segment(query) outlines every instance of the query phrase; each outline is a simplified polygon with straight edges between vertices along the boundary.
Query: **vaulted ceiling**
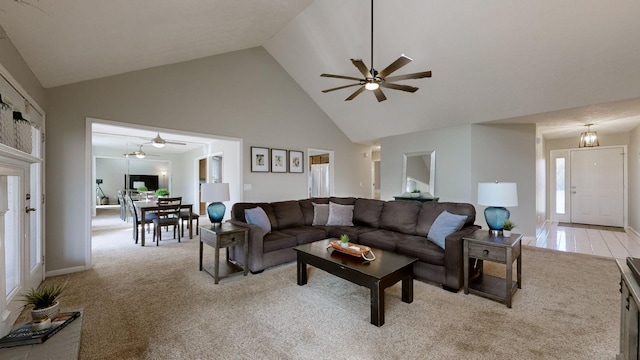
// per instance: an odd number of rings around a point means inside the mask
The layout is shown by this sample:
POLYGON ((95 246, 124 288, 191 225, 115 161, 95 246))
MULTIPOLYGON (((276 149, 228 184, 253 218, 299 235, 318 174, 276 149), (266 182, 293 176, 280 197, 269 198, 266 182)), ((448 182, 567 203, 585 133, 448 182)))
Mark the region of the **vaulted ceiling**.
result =
POLYGON ((361 77, 349 59, 360 58, 370 67, 370 2, 366 0, 209 0, 136 0, 68 0, 62 1, 0 0, 0 24, 34 73, 46 88, 263 45, 302 88, 354 142, 367 142, 386 136, 449 126, 493 121, 546 123, 547 136, 573 136, 583 130, 582 124, 593 123, 599 132, 629 131, 640 122, 640 2, 633 0, 567 0, 563 1, 461 0, 376 0, 374 6, 374 68, 380 70, 404 53, 414 60, 393 75, 429 70, 433 71, 433 78, 399 81, 420 88, 415 94, 385 89, 386 101, 379 103, 371 93, 365 92, 351 101, 343 101, 356 87, 324 94, 321 90, 348 84, 348 80, 320 78, 321 72, 361 77))

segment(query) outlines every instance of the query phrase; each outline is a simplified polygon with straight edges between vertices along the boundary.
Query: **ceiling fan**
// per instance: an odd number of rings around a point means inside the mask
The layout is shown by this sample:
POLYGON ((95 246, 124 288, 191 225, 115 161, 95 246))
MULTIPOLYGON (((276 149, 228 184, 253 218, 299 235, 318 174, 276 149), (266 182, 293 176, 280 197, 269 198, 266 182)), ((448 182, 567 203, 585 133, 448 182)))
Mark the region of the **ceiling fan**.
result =
POLYGON ((155 147, 157 148, 161 148, 165 146, 166 144, 183 145, 187 145, 186 143, 174 141, 166 140, 162 138, 158 132, 156 137, 151 139, 149 138, 143 138, 141 139, 151 140, 148 142, 144 144, 150 144, 155 147))
POLYGON ((371 0, 371 69, 368 69, 361 59, 351 59, 352 62, 364 77, 362 78, 322 73, 320 77, 328 77, 358 81, 355 83, 321 91, 324 93, 355 86, 360 86, 355 92, 345 99, 345 101, 350 101, 365 90, 369 90, 373 92, 379 102, 386 100, 386 97, 382 91, 381 87, 385 88, 410 92, 418 91, 418 87, 393 83, 393 81, 431 77, 431 71, 427 71, 402 75, 390 76, 389 75, 412 61, 413 60, 403 54, 395 61, 379 72, 373 68, 373 0, 371 0))
POLYGON ((138 150, 135 151, 131 153, 128 153, 122 154, 126 157, 134 157, 141 159, 145 158, 147 156, 155 156, 157 155, 146 154, 142 149, 143 144, 139 144, 141 145, 135 145, 138 146, 138 150))

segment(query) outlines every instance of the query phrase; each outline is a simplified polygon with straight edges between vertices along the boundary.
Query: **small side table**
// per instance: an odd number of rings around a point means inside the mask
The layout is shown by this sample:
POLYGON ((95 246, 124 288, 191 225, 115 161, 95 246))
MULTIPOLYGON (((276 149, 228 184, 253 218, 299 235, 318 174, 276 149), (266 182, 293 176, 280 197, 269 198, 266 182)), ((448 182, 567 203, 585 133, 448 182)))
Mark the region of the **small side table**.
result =
POLYGON ((238 266, 229 260, 229 247, 236 246, 242 246, 244 253, 244 276, 248 275, 248 228, 243 227, 228 223, 224 223, 219 226, 199 226, 200 232, 199 257, 199 270, 206 272, 214 277, 215 284, 219 283, 220 252, 220 248, 226 248, 227 265, 238 266), (203 267, 203 243, 215 248, 214 271, 212 274, 206 267, 203 267))
POLYGON ((504 303, 510 309, 512 305, 512 298, 517 289, 521 287, 521 269, 522 265, 521 248, 522 235, 513 233, 508 237, 490 235, 489 230, 477 230, 471 234, 463 237, 464 289, 465 294, 471 293, 504 303), (483 273, 483 264, 485 260, 506 265, 506 278, 500 278, 483 273), (470 259, 475 259, 478 271, 470 276, 470 259), (517 261, 517 281, 513 281, 513 261, 517 261))

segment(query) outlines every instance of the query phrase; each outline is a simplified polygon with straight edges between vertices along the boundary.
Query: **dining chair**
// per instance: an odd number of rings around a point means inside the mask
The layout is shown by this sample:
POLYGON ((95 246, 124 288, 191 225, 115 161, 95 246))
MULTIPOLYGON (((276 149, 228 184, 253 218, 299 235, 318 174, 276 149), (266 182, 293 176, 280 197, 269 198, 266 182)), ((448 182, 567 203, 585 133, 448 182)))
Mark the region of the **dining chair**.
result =
POLYGON ((188 209, 183 208, 180 212, 180 218, 182 222, 181 229, 181 236, 185 236, 184 235, 185 224, 187 224, 187 228, 191 227, 194 220, 196 221, 196 226, 195 228, 197 236, 199 233, 199 219, 200 215, 188 209), (189 221, 190 217, 191 215, 191 222, 189 221))
MULTIPOLYGON (((168 231, 169 226, 173 226, 173 238, 176 239, 176 233, 180 231, 180 210, 182 201, 182 197, 165 197, 161 198, 158 198, 157 203, 159 207, 156 218, 153 220, 154 224, 154 236, 157 247, 162 239, 162 228, 165 227, 168 231)), ((180 234, 177 238, 180 243, 180 234)))
POLYGON ((120 216, 121 220, 126 221, 127 221, 127 212, 128 210, 126 202, 124 198, 122 190, 118 190, 117 194, 118 202, 120 206, 120 216))
MULTIPOLYGON (((130 213, 133 220, 133 238, 136 244, 138 243, 139 235, 139 227, 142 225, 141 216, 139 215, 133 200, 129 194, 125 194, 125 200, 130 213)), ((149 226, 155 221, 153 220, 157 218, 157 214, 152 212, 146 212, 145 215, 145 222, 147 225, 147 231, 149 231, 149 226)), ((154 229, 154 235, 155 233, 155 227, 154 229)), ((155 241, 155 237, 153 240, 155 241)), ((141 230, 144 231, 144 229, 141 230)))

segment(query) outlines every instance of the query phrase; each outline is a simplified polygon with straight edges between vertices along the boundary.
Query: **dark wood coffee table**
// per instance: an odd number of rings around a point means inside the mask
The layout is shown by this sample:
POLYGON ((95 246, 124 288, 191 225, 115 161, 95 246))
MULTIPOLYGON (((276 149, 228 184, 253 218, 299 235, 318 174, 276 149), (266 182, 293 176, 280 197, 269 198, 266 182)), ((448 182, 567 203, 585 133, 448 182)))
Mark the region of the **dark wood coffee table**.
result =
POLYGON ((297 282, 300 286, 307 284, 307 264, 315 267, 359 285, 369 288, 371 292, 371 323, 377 326, 381 326, 385 323, 384 314, 384 290, 402 280, 402 301, 410 304, 413 300, 413 265, 418 259, 378 249, 372 249, 377 259, 370 262, 363 259, 345 254, 330 248, 330 241, 336 239, 327 239, 307 244, 301 245, 294 248, 297 253, 297 282))

